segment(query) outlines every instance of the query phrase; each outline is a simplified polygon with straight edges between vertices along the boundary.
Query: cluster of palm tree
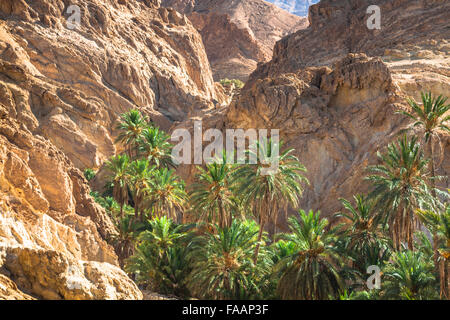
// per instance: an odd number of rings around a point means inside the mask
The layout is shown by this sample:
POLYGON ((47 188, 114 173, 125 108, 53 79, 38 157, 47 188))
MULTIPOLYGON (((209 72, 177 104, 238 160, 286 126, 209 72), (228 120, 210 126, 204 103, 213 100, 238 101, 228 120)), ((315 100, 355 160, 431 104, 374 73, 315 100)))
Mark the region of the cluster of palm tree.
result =
MULTIPOLYGON (((367 180, 372 188, 367 195, 355 195, 353 201, 341 199, 343 210, 334 216, 331 223, 318 212, 300 210, 288 219, 289 233, 278 233, 276 229, 279 213, 297 208, 305 185, 309 183, 304 175, 306 169, 293 154, 293 148, 273 153, 274 148, 284 149, 281 142, 278 146, 270 139, 258 142, 259 155, 257 164, 229 164, 224 152, 212 163, 197 167, 197 174, 189 189, 175 173, 168 136, 135 110, 122 114, 118 140, 125 148, 123 153, 111 158, 107 163, 110 174, 111 197, 103 198, 96 193, 96 198, 111 214, 119 230, 117 251, 127 270, 140 285, 159 292, 184 297, 215 299, 420 299, 449 298, 450 220, 448 193, 436 188, 435 164, 434 143, 439 140, 439 130, 450 131, 446 123, 450 120, 445 98, 422 93, 422 105, 410 100, 411 112, 401 112, 414 120, 412 127, 419 136, 406 134, 388 146, 385 152, 378 152, 378 165, 369 166, 367 180), (382 285, 380 289, 369 289, 366 283, 368 266, 378 266, 382 272, 382 285), (278 169, 267 172, 267 163, 279 162, 278 169)), ((246 157, 256 156, 248 149, 246 157)))

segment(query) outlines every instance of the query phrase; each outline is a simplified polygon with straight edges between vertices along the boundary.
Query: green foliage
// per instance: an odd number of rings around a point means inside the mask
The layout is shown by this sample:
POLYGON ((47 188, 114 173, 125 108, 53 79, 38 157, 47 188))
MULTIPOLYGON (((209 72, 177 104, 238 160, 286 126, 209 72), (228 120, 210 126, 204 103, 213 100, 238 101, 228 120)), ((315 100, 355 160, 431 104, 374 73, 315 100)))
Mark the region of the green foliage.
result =
POLYGON ((138 151, 138 143, 144 130, 148 125, 148 119, 141 114, 138 110, 131 110, 121 115, 120 121, 117 125, 116 129, 120 131, 116 141, 122 143, 122 145, 126 147, 127 153, 130 158, 137 155, 138 151))
POLYGON ((384 261, 388 260, 390 253, 389 242, 380 224, 381 220, 381 215, 376 214, 373 201, 361 195, 354 195, 355 207, 347 200, 341 199, 345 211, 338 213, 334 216, 342 221, 334 230, 338 237, 335 246, 339 253, 348 260, 350 264, 350 268, 343 268, 343 272, 349 277, 357 277, 363 284, 365 280, 367 267, 373 265, 382 265, 384 261))
POLYGON ((201 167, 197 167, 198 173, 196 177, 197 183, 193 185, 190 195, 190 200, 193 212, 198 214, 199 221, 210 223, 217 224, 221 227, 227 227, 231 226, 233 216, 239 215, 239 202, 235 190, 233 178, 233 171, 236 165, 226 164, 226 157, 224 151, 221 163, 216 162, 206 165, 206 170, 201 167))
POLYGON ((338 298, 343 286, 343 281, 339 275, 338 268, 341 264, 339 255, 336 254, 333 245, 335 235, 331 232, 325 230, 329 220, 320 218, 320 212, 315 213, 311 211, 308 213, 300 209, 298 217, 289 217, 289 226, 291 233, 285 234, 281 234, 280 238, 295 244, 295 252, 281 259, 276 266, 274 275, 280 277, 277 290, 279 295, 282 299, 321 300, 329 299, 331 297, 338 298))
POLYGON ((145 285, 151 290, 165 294, 171 294, 182 297, 189 297, 189 292, 186 286, 186 280, 190 270, 189 264, 187 262, 187 255, 190 249, 186 243, 190 235, 186 230, 186 226, 181 225, 177 225, 169 218, 163 216, 149 221, 149 229, 141 233, 137 239, 135 254, 126 261, 126 271, 134 274, 137 282, 145 285))
POLYGON ((96 174, 96 173, 93 169, 89 168, 88 168, 84 170, 84 176, 88 182, 91 181, 95 178, 96 174))
POLYGON ((232 79, 224 78, 226 79, 222 79, 219 81, 221 85, 226 86, 230 86, 228 85, 234 84, 235 87, 239 89, 242 89, 244 87, 245 83, 238 79, 232 79))
MULTIPOLYGON (((287 219, 290 232, 277 235, 275 228, 279 212, 298 207, 304 186, 309 183, 304 174, 306 169, 290 149, 277 153, 283 147, 270 139, 257 142, 258 153, 252 148, 245 153, 246 159, 259 159, 255 165, 232 165, 227 163, 225 153, 220 161, 197 168, 196 180, 187 195, 184 181, 175 174, 168 135, 135 109, 122 114, 117 127, 119 134, 117 140, 125 149, 124 153, 111 158, 105 165, 109 171, 108 191, 102 195, 92 191, 91 196, 108 212, 117 230, 112 242, 121 263, 140 285, 150 290, 183 298, 218 299, 329 299, 352 300, 407 299, 433 299, 439 296, 438 271, 434 270, 433 256, 439 255, 439 276, 442 299, 448 295, 448 267, 450 239, 450 211, 448 205, 440 202, 448 197, 434 187, 433 164, 424 154, 432 156, 431 137, 439 130, 448 130, 449 108, 444 97, 433 98, 430 94, 422 94, 422 107, 410 99, 411 113, 401 112, 414 120, 414 127, 423 129, 426 145, 430 149, 425 153, 415 137, 403 137, 389 146, 384 154, 378 153, 379 164, 368 168, 372 189, 368 196, 356 195, 352 201, 341 199, 342 210, 335 215, 337 224, 332 226, 317 213, 300 210, 298 216, 287 219), (381 266, 383 273, 381 290, 365 290, 368 266, 381 266), (191 226, 178 224, 187 211, 198 218, 194 233, 191 226), (425 232, 415 232, 421 222, 433 234, 433 243, 425 232), (248 213, 253 220, 244 220, 244 213, 248 213), (270 241, 264 229, 269 224, 269 229, 270 241)), ((234 84, 238 89, 245 85, 238 80, 222 79, 221 84, 234 84)), ((85 176, 89 181, 96 176, 93 170, 85 169, 85 176)))
POLYGON ((421 93, 422 102, 422 106, 420 106, 412 99, 408 99, 408 102, 413 112, 400 111, 400 113, 412 119, 414 122, 412 127, 421 127, 424 131, 425 142, 428 142, 436 130, 439 129, 450 132, 450 129, 447 123, 450 119, 450 117, 447 113, 450 109, 450 104, 445 104, 448 99, 442 95, 435 97, 432 96, 431 92, 427 93, 421 93))
POLYGON ((258 227, 256 223, 248 221, 244 222, 234 221, 230 227, 217 227, 217 233, 212 234, 208 233, 200 237, 196 243, 190 256, 192 263, 192 271, 189 277, 189 286, 196 297, 207 299, 248 299, 260 296, 264 286, 264 280, 270 269, 272 262, 269 251, 262 249, 257 264, 253 260, 253 253, 258 241, 258 227))
POLYGON ((174 166, 171 153, 172 153, 172 145, 168 142, 170 138, 167 134, 158 128, 151 126, 147 126, 142 132, 137 141, 139 155, 140 157, 148 160, 150 164, 154 165, 158 167, 163 167, 174 166))
MULTIPOLYGON (((245 165, 238 168, 234 172, 234 178, 237 184, 237 191, 241 198, 243 205, 257 217, 260 227, 259 240, 261 239, 262 231, 267 222, 271 222, 276 226, 279 211, 283 208, 287 211, 288 206, 297 207, 299 202, 299 198, 303 192, 303 183, 309 183, 306 177, 301 174, 307 170, 292 153, 294 149, 288 149, 280 153, 283 143, 277 144, 270 139, 266 139, 257 143, 258 151, 258 156, 254 150, 249 150, 247 156, 251 159, 258 159, 257 165, 245 165), (279 164, 274 168, 269 167, 271 164, 279 164)), ((255 261, 258 257, 259 245, 255 250, 255 261)), ((275 234, 275 227, 272 233, 275 234)))
POLYGON ((152 177, 148 180, 148 184, 145 190, 148 200, 152 209, 152 216, 159 217, 166 215, 176 221, 181 220, 177 213, 183 211, 187 196, 184 182, 175 174, 173 170, 169 170, 166 168, 161 168, 156 170, 152 171, 152 177))
POLYGON ((366 178, 373 184, 373 189, 370 195, 376 202, 377 208, 382 216, 384 221, 389 227, 390 235, 393 241, 395 248, 399 249, 403 240, 408 243, 410 249, 413 245, 413 234, 417 226, 417 220, 414 214, 414 208, 420 208, 423 202, 429 202, 431 197, 427 183, 429 177, 427 166, 429 160, 425 158, 416 137, 408 139, 406 135, 395 143, 389 145, 385 154, 378 153, 378 157, 382 164, 369 167, 369 171, 373 174, 366 178))
POLYGON ((113 157, 108 161, 106 162, 106 166, 111 173, 110 180, 110 184, 112 185, 113 189, 112 193, 115 200, 119 203, 120 207, 120 216, 124 215, 123 214, 123 206, 128 203, 129 193, 129 185, 130 181, 129 168, 130 161, 128 155, 118 155, 113 157))
POLYGON ((433 275, 434 266, 431 259, 424 257, 423 252, 417 251, 406 250, 401 252, 396 252, 392 257, 392 262, 386 265, 383 271, 383 282, 382 289, 384 292, 384 298, 389 299, 399 299, 414 300, 433 299, 437 298, 436 281, 433 275))

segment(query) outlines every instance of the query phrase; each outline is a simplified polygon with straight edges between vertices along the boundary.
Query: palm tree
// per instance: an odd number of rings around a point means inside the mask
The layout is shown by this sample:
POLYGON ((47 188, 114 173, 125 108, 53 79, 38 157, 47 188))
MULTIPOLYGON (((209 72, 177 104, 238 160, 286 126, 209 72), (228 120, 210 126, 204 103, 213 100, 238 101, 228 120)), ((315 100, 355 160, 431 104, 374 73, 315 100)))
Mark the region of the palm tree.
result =
POLYGON ((222 228, 217 225, 217 233, 205 233, 194 246, 190 256, 192 260, 192 271, 189 278, 189 286, 193 294, 198 298, 215 299, 247 299, 261 295, 262 288, 260 280, 270 271, 271 263, 271 259, 267 254, 266 250, 262 250, 258 264, 253 262, 253 252, 257 243, 258 227, 254 221, 244 221, 234 220, 230 227, 226 227, 222 228))
POLYGON ((346 212, 339 212, 334 216, 343 220, 333 231, 339 236, 336 246, 345 256, 349 257, 352 263, 352 267, 357 269, 360 274, 365 274, 366 270, 366 262, 371 253, 377 252, 383 255, 388 246, 388 241, 384 235, 381 225, 381 220, 382 216, 378 214, 374 211, 374 205, 373 201, 361 195, 354 196, 355 204, 355 208, 347 199, 340 199, 346 212))
MULTIPOLYGON (((412 127, 420 127, 423 133, 423 138, 427 148, 427 154, 430 159, 429 166, 432 178, 435 176, 435 171, 433 145, 433 138, 439 139, 437 131, 442 130, 450 132, 450 128, 446 124, 450 119, 450 115, 446 115, 450 109, 450 104, 445 105, 447 98, 441 95, 437 98, 432 96, 431 92, 424 94, 426 93, 421 92, 422 106, 420 106, 412 99, 408 99, 408 103, 412 109, 412 112, 400 111, 400 113, 410 118, 414 121, 412 127)), ((437 241, 433 241, 435 266, 437 267, 439 254, 437 248, 437 241)), ((436 197, 435 186, 435 181, 431 178, 431 192, 434 198, 436 197)), ((436 234, 432 236, 436 239, 436 234)))
POLYGON ((397 252, 391 257, 392 262, 387 264, 383 271, 383 284, 384 298, 391 298, 396 299, 401 298, 410 300, 435 299, 435 279, 433 275, 433 264, 425 259, 422 252, 418 251, 405 250, 401 252, 397 252))
POLYGON ((118 256, 120 265, 123 266, 125 259, 132 255, 134 250, 134 242, 137 236, 144 230, 146 226, 144 223, 135 221, 133 213, 133 208, 126 206, 124 216, 120 219, 114 219, 113 221, 118 232, 118 234, 114 235, 112 239, 113 241, 112 243, 118 256))
POLYGON ((190 199, 192 204, 192 209, 200 215, 199 220, 211 223, 217 224, 222 228, 231 226, 233 215, 239 212, 239 204, 234 191, 232 177, 234 166, 226 163, 226 158, 224 154, 223 159, 220 163, 215 162, 206 166, 206 170, 198 166, 199 173, 196 177, 198 183, 193 185, 193 190, 190 195, 190 199))
POLYGON ((129 169, 129 159, 127 155, 118 155, 113 157, 106 163, 106 167, 110 170, 112 174, 110 178, 113 185, 113 196, 114 198, 120 206, 120 217, 123 218, 123 209, 124 205, 128 203, 128 188, 130 180, 129 169))
POLYGON ((153 165, 157 167, 164 166, 173 166, 172 155, 171 156, 172 145, 168 142, 170 137, 163 131, 156 127, 149 126, 143 130, 138 140, 138 145, 139 155, 146 159, 153 165))
POLYGON ((128 155, 130 159, 137 155, 138 151, 138 143, 144 130, 148 125, 147 118, 142 116, 138 110, 131 110, 121 115, 121 120, 117 125, 116 129, 120 131, 116 141, 122 143, 126 148, 128 155))
POLYGON ((165 215, 171 218, 175 221, 179 221, 178 217, 178 213, 182 213, 187 197, 184 181, 179 178, 173 171, 166 168, 161 168, 154 171, 151 179, 149 179, 147 188, 145 190, 148 196, 149 204, 148 206, 151 206, 152 214, 157 217, 161 217, 165 215))
POLYGON ((287 256, 280 260, 276 266, 274 275, 280 276, 277 291, 282 299, 313 300, 323 300, 332 297, 337 298, 343 286, 341 278, 336 268, 340 263, 340 259, 333 250, 334 233, 325 231, 329 220, 320 218, 320 212, 314 213, 312 210, 308 213, 300 209, 298 218, 291 216, 288 220, 291 233, 287 234, 282 234, 278 237, 289 242, 295 243, 295 253, 287 256))
MULTIPOLYGON (((450 109, 450 104, 445 105, 447 98, 442 95, 438 96, 437 98, 432 96, 431 92, 427 93, 421 93, 422 103, 422 107, 417 104, 413 99, 408 99, 408 104, 412 107, 412 112, 402 111, 398 112, 410 118, 414 121, 413 127, 418 127, 422 128, 424 141, 427 147, 427 151, 428 155, 431 160, 429 163, 431 175, 433 178, 435 175, 435 171, 433 149, 433 137, 437 137, 439 129, 450 132, 450 128, 446 124, 446 122, 450 121, 450 115, 445 116, 450 109)), ((434 180, 431 180, 432 184, 432 195, 436 197, 434 180)))
MULTIPOLYGON (((254 214, 258 219, 260 229, 258 239, 260 242, 265 225, 269 221, 276 225, 279 211, 283 206, 286 212, 289 205, 297 207, 299 202, 299 198, 303 191, 302 182, 308 183, 308 180, 301 173, 306 172, 306 168, 299 162, 298 158, 291 154, 294 149, 289 149, 279 154, 278 150, 281 149, 282 143, 278 144, 269 139, 256 143, 259 150, 259 157, 257 165, 245 165, 237 169, 234 174, 234 178, 238 184, 237 191, 241 196, 243 204, 249 208, 252 208, 254 214), (278 163, 276 170, 268 170, 271 164, 275 164, 278 163)), ((255 248, 254 259, 257 260, 260 246, 259 243, 255 248)), ((258 158, 251 149, 248 153, 250 157, 258 158)), ((277 231, 274 227, 273 234, 277 231)))
POLYGON ((129 172, 130 176, 130 187, 132 192, 134 205, 135 215, 136 219, 144 220, 144 212, 143 203, 146 197, 146 193, 148 190, 154 168, 149 166, 149 162, 146 160, 135 160, 130 164, 130 168, 129 172))
POLYGON ((421 220, 434 235, 433 240, 437 244, 439 257, 438 260, 439 265, 440 287, 440 292, 441 298, 450 299, 450 271, 449 267, 450 255, 450 207, 448 204, 441 215, 440 214, 431 210, 419 210, 416 212, 421 220))
POLYGON ((420 207, 423 202, 431 201, 428 187, 426 181, 429 177, 427 169, 428 161, 424 156, 416 137, 412 137, 409 141, 405 134, 398 142, 389 145, 385 154, 377 153, 378 157, 383 164, 368 167, 368 169, 372 174, 365 178, 373 183, 373 189, 369 196, 376 201, 377 210, 383 215, 383 222, 389 226, 390 235, 396 249, 400 249, 402 241, 407 241, 409 250, 413 248, 413 235, 419 224, 414 214, 414 210, 420 207))
POLYGON ((165 294, 173 294, 177 296, 185 297, 189 296, 188 290, 186 286, 186 280, 190 271, 190 267, 187 260, 187 255, 189 251, 189 244, 190 235, 185 225, 177 225, 170 219, 165 216, 159 218, 157 217, 149 221, 149 229, 141 233, 137 240, 135 253, 131 258, 127 260, 126 267, 127 271, 135 274, 136 279, 139 284, 143 284, 151 286, 149 289, 165 294))

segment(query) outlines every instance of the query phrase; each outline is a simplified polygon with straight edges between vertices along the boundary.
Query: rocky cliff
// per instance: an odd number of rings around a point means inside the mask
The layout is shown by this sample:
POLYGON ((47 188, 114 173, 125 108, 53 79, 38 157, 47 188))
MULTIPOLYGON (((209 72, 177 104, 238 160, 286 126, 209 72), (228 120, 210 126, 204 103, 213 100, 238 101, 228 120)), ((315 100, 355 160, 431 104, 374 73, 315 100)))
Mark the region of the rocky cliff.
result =
MULTIPOLYGON (((303 209, 320 209, 327 216, 340 209, 339 197, 350 199, 353 194, 367 191, 367 184, 363 182, 366 165, 376 161, 376 152, 397 138, 396 133, 408 124, 405 118, 394 114, 398 108, 406 108, 405 97, 420 99, 420 91, 430 91, 434 94, 450 96, 450 31, 448 24, 449 1, 440 0, 381 0, 375 1, 355 0, 343 1, 324 0, 310 8, 309 27, 284 38, 276 44, 273 59, 256 70, 238 97, 226 112, 225 127, 248 128, 279 128, 288 146, 295 148, 298 156, 307 168, 311 187, 306 190, 301 203, 303 209), (381 8, 381 30, 370 30, 367 26, 367 6, 376 4, 381 8)), ((441 164, 437 174, 449 176, 450 162, 446 156, 434 159, 441 164)), ((448 135, 442 134, 441 141, 446 155, 450 150, 450 141, 448 135)), ((444 188, 449 186, 448 180, 441 183, 444 188)))
POLYGON ((275 42, 288 34, 307 27, 307 20, 289 13, 271 4, 261 0, 162 0, 162 6, 172 7, 188 16, 191 21, 201 34, 212 69, 215 81, 226 78, 233 78, 245 81, 251 72, 255 70, 258 62, 266 62, 271 59, 275 42))
POLYGON ((30 296, 47 299, 142 299, 142 293, 119 267, 113 248, 105 241, 114 236, 116 232, 108 216, 89 195, 90 190, 80 170, 89 167, 98 167, 108 157, 116 153, 114 124, 120 113, 136 107, 161 126, 168 128, 173 121, 180 121, 198 109, 211 109, 220 101, 200 35, 186 18, 174 10, 161 8, 156 0, 135 1, 109 0, 68 1, 58 0, 0 0, 0 298, 21 298, 30 296), (68 24, 74 12, 69 10, 70 5, 77 5, 80 10, 80 23, 74 28, 68 24))
MULTIPOLYGON (((136 107, 165 129, 184 126, 191 127, 194 120, 203 120, 203 128, 279 128, 287 146, 292 147, 307 168, 311 185, 302 197, 301 208, 321 209, 328 216, 340 208, 338 198, 366 191, 368 186, 362 181, 367 164, 376 161, 375 152, 397 138, 397 131, 408 125, 408 121, 394 113, 399 108, 406 108, 405 96, 417 97, 422 90, 450 96, 450 32, 446 14, 450 8, 446 0, 324 0, 311 7, 308 28, 289 35, 276 43, 272 60, 258 66, 246 85, 229 106, 224 106, 225 93, 214 81, 201 36, 189 19, 172 9, 161 8, 157 0, 128 1, 122 0, 0 0, 0 299, 143 299, 143 294, 119 267, 114 249, 106 242, 117 234, 107 214, 89 195, 89 188, 80 169, 100 166, 106 158, 116 153, 114 124, 120 113, 136 107), (381 30, 369 30, 366 25, 368 5, 380 5, 382 16, 381 30), (81 10, 80 24, 74 29, 68 27, 69 5, 77 5, 81 10)), ((210 25, 222 23, 230 33, 247 28, 250 37, 238 38, 236 48, 259 52, 250 40, 257 39, 257 31, 267 34, 265 29, 251 29, 254 22, 269 24, 262 16, 233 15, 221 16, 219 12, 207 12, 202 9, 189 14, 195 25, 195 16, 210 25)), ((437 152, 438 175, 450 175, 450 163, 446 157, 450 148, 450 138, 442 133, 443 159, 437 152)), ((193 174, 193 166, 180 168, 180 173, 189 180, 193 174)), ((448 180, 441 183, 449 187, 448 180)))

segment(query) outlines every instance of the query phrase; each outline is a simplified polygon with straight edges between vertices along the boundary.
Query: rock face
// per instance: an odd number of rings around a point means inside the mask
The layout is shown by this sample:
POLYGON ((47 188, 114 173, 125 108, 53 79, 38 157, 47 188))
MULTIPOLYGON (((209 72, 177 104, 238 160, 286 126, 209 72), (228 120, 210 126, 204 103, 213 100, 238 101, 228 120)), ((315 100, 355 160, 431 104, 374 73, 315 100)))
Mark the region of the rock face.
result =
POLYGON ((211 109, 223 99, 227 99, 222 89, 213 82, 210 66, 199 34, 185 17, 174 10, 161 8, 157 0, 133 1, 99 0, 77 1, 49 0, 0 0, 0 275, 0 297, 5 298, 24 298, 26 294, 45 299, 142 299, 142 294, 137 287, 118 266, 117 257, 113 249, 106 241, 116 234, 116 230, 104 210, 96 204, 89 194, 90 190, 80 169, 100 166, 103 160, 116 153, 114 124, 120 113, 136 108, 148 115, 163 128, 168 128, 173 121, 183 120, 192 112, 211 109), (73 30, 67 22, 73 18, 69 5, 78 5, 81 15, 80 24, 73 30))
MULTIPOLYGON (((300 159, 307 168, 311 187, 307 188, 299 207, 306 209, 320 209, 327 216, 341 209, 338 199, 342 197, 349 199, 355 194, 367 191, 368 185, 363 181, 366 166, 376 160, 376 152, 397 138, 396 133, 409 124, 406 119, 393 113, 400 108, 406 108, 405 99, 408 95, 419 100, 421 91, 430 91, 434 94, 450 96, 450 64, 449 47, 450 31, 446 14, 450 9, 449 1, 401 1, 366 1, 362 0, 340 1, 322 0, 319 4, 311 6, 309 19, 311 26, 283 39, 276 44, 273 59, 256 70, 237 99, 232 104, 226 115, 225 127, 244 128, 278 128, 287 146, 295 148, 300 159), (366 26, 366 8, 373 4, 379 5, 382 13, 382 30, 369 30, 366 26)), ((441 164, 437 174, 449 176, 450 162, 444 154, 444 159, 436 157, 435 162, 441 164)), ((450 151, 450 138, 442 133, 441 140, 445 154, 450 151)), ((441 183, 443 187, 449 187, 448 180, 441 183)))
POLYGON ((258 79, 291 72, 310 66, 330 66, 349 53, 364 53, 369 56, 380 57, 388 66, 398 84, 404 92, 418 98, 421 90, 429 90, 433 88, 443 94, 450 96, 448 76, 449 50, 449 35, 447 11, 450 4, 444 0, 396 0, 392 1, 384 0, 372 1, 368 0, 340 1, 323 0, 318 4, 311 6, 309 20, 311 25, 308 29, 300 31, 284 38, 275 45, 273 60, 257 69, 251 78, 258 79), (370 5, 379 5, 381 12, 381 30, 371 30, 366 26, 370 15, 365 12, 370 5), (412 17, 421 17, 413 20, 412 17))
POLYGON ((0 275, 0 300, 34 300, 34 298, 24 293, 18 289, 16 284, 7 277, 1 274, 0 275))
POLYGON ((19 286, 43 299, 54 300, 123 300, 127 299, 132 300, 142 299, 143 295, 132 281, 121 269, 108 263, 104 263, 92 261, 79 261, 58 251, 20 247, 0 248, 0 259, 2 253, 5 255, 3 265, 8 271, 11 277, 19 286))
POLYGON ((1 0, 0 5, 0 15, 2 22, 0 27, 2 60, 9 64, 6 68, 20 68, 16 80, 27 81, 30 85, 23 99, 23 105, 29 107, 38 122, 32 123, 26 119, 28 129, 49 139, 56 146, 61 149, 78 168, 97 167, 108 157, 115 153, 113 125, 119 114, 129 109, 136 108, 147 114, 156 122, 167 129, 173 121, 182 121, 192 110, 214 108, 214 101, 220 102, 200 36, 185 17, 173 10, 158 7, 151 1, 127 1, 105 0, 73 1, 69 3, 80 7, 81 18, 79 26, 72 30, 67 23, 72 15, 68 13, 69 2, 49 0, 25 1, 1 0))
POLYGON ((287 11, 293 14, 300 16, 308 16, 308 12, 309 6, 310 6, 319 2, 319 0, 265 0, 267 1, 274 4, 287 11))
POLYGON ((245 81, 249 75, 256 67, 258 63, 271 60, 274 43, 289 33, 307 27, 307 20, 289 13, 273 5, 261 0, 162 0, 162 6, 171 7, 187 15, 202 36, 215 80, 227 78, 239 79, 245 81))

